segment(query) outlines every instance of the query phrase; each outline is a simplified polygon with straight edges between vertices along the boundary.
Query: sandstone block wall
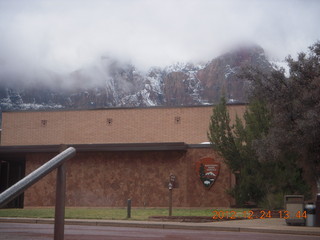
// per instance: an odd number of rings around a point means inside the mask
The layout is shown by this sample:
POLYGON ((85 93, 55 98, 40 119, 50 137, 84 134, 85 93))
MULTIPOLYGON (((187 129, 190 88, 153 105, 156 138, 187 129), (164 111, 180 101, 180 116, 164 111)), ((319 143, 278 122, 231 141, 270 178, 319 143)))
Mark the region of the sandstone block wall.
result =
MULTIPOLYGON (((178 188, 173 188, 173 207, 228 207, 232 204, 232 200, 225 191, 232 185, 232 177, 227 167, 222 163, 222 159, 218 157, 214 151, 210 149, 189 149, 187 152, 183 151, 161 151, 139 152, 97 152, 79 153, 67 163, 67 193, 66 206, 91 207, 122 207, 126 206, 126 201, 130 198, 134 207, 168 207, 168 191, 167 183, 171 173, 175 175, 178 183, 178 188), (203 185, 195 171, 195 162, 204 157, 212 157, 221 162, 221 170, 218 178, 210 190, 206 189, 203 185)), ((53 206, 55 203, 55 184, 56 172, 54 171, 25 192, 25 206, 53 206)), ((26 174, 27 174, 51 158, 51 154, 28 154, 26 161, 26 174)))

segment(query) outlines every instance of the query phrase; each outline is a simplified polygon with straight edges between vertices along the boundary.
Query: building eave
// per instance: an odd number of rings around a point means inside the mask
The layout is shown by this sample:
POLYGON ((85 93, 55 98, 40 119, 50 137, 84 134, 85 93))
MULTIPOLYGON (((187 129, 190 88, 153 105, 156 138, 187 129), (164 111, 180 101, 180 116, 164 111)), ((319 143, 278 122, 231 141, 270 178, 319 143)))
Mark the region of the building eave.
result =
MULTIPOLYGON (((126 143, 104 144, 66 144, 66 146, 70 146, 75 148, 79 152, 91 152, 95 151, 104 152, 130 151, 187 151, 188 145, 183 142, 164 142, 162 143, 126 143)), ((0 153, 56 153, 60 151, 62 145, 19 145, 15 146, 0 146, 0 153)))

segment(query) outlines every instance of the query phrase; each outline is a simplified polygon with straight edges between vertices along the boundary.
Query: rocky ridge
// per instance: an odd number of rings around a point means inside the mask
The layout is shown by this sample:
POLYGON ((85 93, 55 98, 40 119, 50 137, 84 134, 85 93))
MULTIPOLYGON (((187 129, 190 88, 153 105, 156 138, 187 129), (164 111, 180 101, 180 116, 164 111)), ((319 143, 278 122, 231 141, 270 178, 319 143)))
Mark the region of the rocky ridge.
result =
POLYGON ((138 107, 161 106, 205 105, 217 103, 223 93, 228 98, 229 102, 247 102, 246 90, 248 86, 248 82, 238 76, 242 67, 251 66, 270 69, 271 65, 267 59, 263 49, 258 46, 250 46, 236 49, 214 59, 206 64, 178 63, 164 68, 154 67, 145 72, 141 72, 131 64, 123 63, 111 58, 102 58, 97 66, 81 69, 66 76, 52 76, 58 80, 55 86, 42 84, 16 85, 8 83, 5 78, 0 80, 0 111, 18 110, 76 109, 106 108, 115 107, 138 107), (59 82, 68 81, 75 84, 65 88, 60 87, 59 82))

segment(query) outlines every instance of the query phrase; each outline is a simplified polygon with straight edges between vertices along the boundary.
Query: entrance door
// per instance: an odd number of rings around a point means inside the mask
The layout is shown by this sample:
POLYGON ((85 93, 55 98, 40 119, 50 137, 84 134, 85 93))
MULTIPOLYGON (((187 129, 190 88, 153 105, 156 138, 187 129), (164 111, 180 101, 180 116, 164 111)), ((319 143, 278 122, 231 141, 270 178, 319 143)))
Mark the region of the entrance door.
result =
MULTIPOLYGON (((25 173, 25 160, 20 157, 21 158, 16 158, 10 159, 7 157, 0 157, 0 192, 2 192, 17 182, 24 177, 25 173)), ((23 208, 23 194, 21 194, 13 200, 6 205, 7 208, 23 208)))

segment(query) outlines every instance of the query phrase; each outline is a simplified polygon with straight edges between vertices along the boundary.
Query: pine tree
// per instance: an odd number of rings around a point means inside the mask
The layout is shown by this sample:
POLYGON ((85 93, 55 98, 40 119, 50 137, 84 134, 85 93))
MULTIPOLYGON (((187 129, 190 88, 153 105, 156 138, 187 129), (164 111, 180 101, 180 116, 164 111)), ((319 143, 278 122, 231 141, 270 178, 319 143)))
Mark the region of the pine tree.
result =
POLYGON ((230 115, 227 110, 226 101, 225 97, 223 96, 220 101, 220 102, 213 110, 213 114, 212 114, 209 127, 208 138, 215 148, 221 155, 225 157, 225 161, 232 171, 234 173, 239 172, 241 168, 241 164, 242 160, 239 152, 237 148, 233 133, 233 128, 235 127, 231 125, 230 115))
POLYGON ((224 158, 226 163, 236 176, 236 185, 230 192, 232 196, 236 199, 237 205, 242 205, 246 202, 251 201, 258 203, 264 196, 260 171, 261 167, 253 149, 253 142, 259 138, 268 127, 268 119, 262 108, 260 103, 256 102, 250 106, 244 115, 245 125, 239 117, 236 117, 235 124, 231 124, 230 117, 227 108, 225 98, 223 97, 218 105, 214 108, 209 127, 208 137, 214 147, 224 158), (260 121, 262 117, 264 121, 260 121))

